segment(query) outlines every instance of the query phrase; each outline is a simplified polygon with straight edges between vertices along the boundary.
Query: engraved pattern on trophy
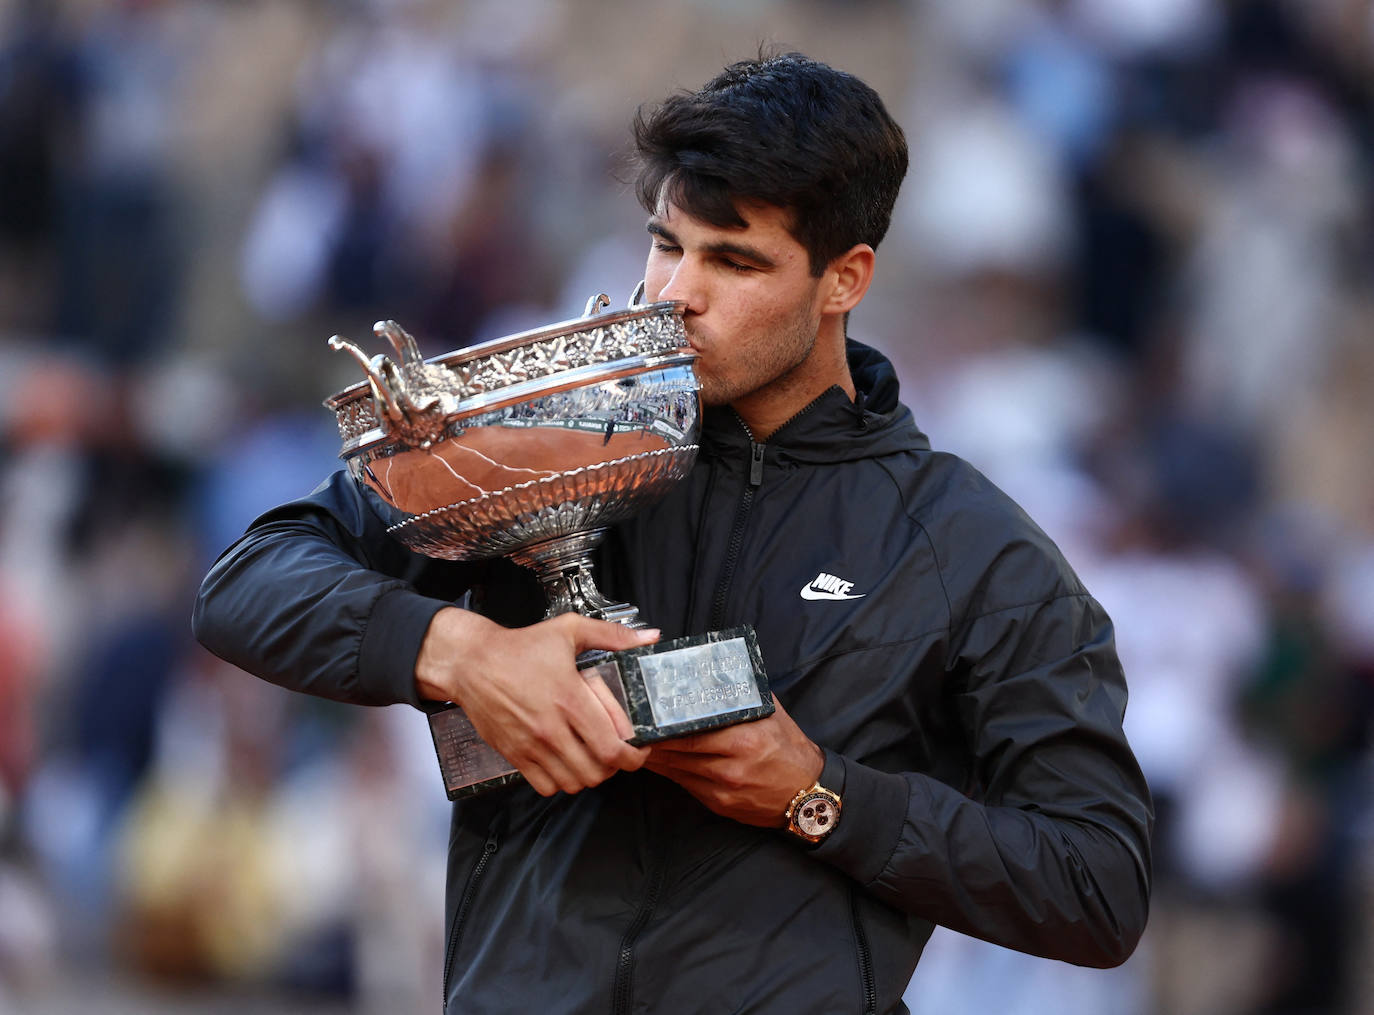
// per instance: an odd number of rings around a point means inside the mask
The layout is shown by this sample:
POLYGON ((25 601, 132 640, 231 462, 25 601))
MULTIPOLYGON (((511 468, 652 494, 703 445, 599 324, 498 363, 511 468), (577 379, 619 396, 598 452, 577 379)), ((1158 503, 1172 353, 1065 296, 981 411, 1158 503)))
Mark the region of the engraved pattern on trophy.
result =
MULTIPOLYGON (((522 336, 501 339, 447 356, 434 364, 406 360, 393 371, 404 380, 404 389, 416 402, 434 398, 440 404, 466 401, 528 381, 551 377, 577 368, 591 367, 639 356, 679 351, 688 346, 680 315, 657 311, 653 317, 614 321, 571 334, 562 334, 506 348, 522 336)), ((336 419, 342 439, 348 443, 380 429, 383 421, 368 394, 385 404, 386 396, 375 390, 385 371, 375 357, 370 361, 357 346, 336 335, 331 341, 334 348, 351 351, 373 378, 372 392, 360 385, 335 396, 336 419)), ((393 330, 406 335, 394 322, 379 322, 373 330, 381 336, 393 330)))

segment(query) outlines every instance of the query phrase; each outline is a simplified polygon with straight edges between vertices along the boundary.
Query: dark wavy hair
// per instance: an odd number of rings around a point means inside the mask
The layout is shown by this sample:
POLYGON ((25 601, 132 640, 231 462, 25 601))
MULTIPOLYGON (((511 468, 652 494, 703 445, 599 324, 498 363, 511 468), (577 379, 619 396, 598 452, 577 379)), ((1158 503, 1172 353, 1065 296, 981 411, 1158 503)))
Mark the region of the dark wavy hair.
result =
POLYGON ((705 222, 724 228, 745 226, 737 202, 760 202, 790 211, 792 236, 807 250, 812 274, 819 277, 831 260, 859 242, 877 247, 887 230, 908 161, 906 139, 874 90, 856 77, 796 53, 771 54, 762 50, 757 58, 734 63, 696 92, 674 94, 650 112, 641 107, 632 124, 639 172, 634 186, 641 205, 653 215, 664 199, 705 222))

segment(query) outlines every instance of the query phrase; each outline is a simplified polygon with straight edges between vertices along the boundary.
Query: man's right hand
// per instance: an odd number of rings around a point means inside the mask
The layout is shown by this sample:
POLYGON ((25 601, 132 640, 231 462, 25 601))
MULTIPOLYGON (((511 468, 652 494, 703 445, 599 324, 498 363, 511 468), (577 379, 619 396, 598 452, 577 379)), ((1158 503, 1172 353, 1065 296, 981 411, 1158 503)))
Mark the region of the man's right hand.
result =
POLYGON ((416 661, 416 683, 422 699, 460 703, 479 735, 516 767, 536 791, 547 797, 561 790, 570 794, 599 784, 617 771, 639 769, 648 757, 650 749, 633 747, 624 741, 634 733, 628 717, 600 678, 586 678, 575 666, 576 655, 590 649, 620 650, 657 641, 658 630, 637 630, 568 613, 524 628, 507 629, 471 611, 447 607, 434 615, 416 661))

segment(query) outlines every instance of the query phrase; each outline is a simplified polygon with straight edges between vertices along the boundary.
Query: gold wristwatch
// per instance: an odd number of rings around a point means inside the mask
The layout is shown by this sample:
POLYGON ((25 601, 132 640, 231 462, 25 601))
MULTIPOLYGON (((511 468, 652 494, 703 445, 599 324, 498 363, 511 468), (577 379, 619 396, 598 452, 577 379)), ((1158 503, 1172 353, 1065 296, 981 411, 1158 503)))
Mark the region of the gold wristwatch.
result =
POLYGON ((834 831, 840 817, 842 802, 840 796, 816 782, 812 786, 797 793, 788 806, 786 811, 787 831, 813 844, 821 842, 834 831))

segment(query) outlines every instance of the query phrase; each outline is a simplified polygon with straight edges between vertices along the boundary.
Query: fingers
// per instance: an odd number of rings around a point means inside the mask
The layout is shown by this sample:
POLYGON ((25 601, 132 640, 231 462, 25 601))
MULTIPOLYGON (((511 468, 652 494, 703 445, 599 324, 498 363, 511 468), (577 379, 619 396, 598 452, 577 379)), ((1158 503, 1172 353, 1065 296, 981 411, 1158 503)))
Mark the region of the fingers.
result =
POLYGON ((593 773, 593 767, 575 761, 563 753, 552 752, 542 755, 538 761, 530 763, 530 772, 520 769, 529 782, 542 796, 551 796, 558 792, 575 793, 600 783, 605 777, 593 773), (530 773, 541 775, 542 779, 537 783, 530 773))
POLYGON ((531 785, 546 796, 558 790, 572 794, 599 784, 619 770, 637 770, 647 758, 648 750, 627 745, 624 738, 633 735, 633 727, 610 691, 599 677, 585 678, 580 675, 576 686, 568 689, 572 692, 558 701, 556 718, 531 730, 522 750, 510 759, 524 774, 526 765, 546 776, 547 782, 530 778, 531 785))
POLYGON ((700 767, 708 758, 756 758, 771 746, 771 738, 767 735, 769 718, 761 718, 696 734, 683 735, 655 743, 654 753, 667 759, 676 758, 678 764, 700 767))
POLYGON ((522 750, 513 752, 508 758, 520 771, 535 790, 545 797, 557 792, 574 793, 598 785, 619 769, 615 766, 602 763, 583 741, 575 736, 569 736, 566 740, 533 741, 522 750))
POLYGON ((633 771, 639 769, 650 756, 650 749, 646 747, 635 747, 624 742, 634 735, 634 727, 618 701, 599 675, 588 677, 588 685, 610 718, 620 745, 615 748, 616 754, 615 762, 618 770, 633 771))
POLYGON ((574 614, 565 614, 555 620, 568 624, 571 629, 575 647, 578 653, 593 649, 616 651, 650 644, 658 640, 661 632, 657 629, 633 629, 621 624, 597 620, 574 614))
POLYGON ((515 766, 528 783, 539 795, 547 797, 553 795, 559 791, 558 783, 544 768, 532 762, 528 762, 524 764, 515 766))
POLYGON ((716 734, 725 734, 724 729, 710 732, 685 735, 654 743, 655 754, 666 757, 676 756, 698 758, 705 756, 721 756, 735 753, 730 737, 716 734))
POLYGON ((634 726, 600 675, 584 679, 584 687, 593 703, 590 714, 580 717, 583 721, 574 723, 574 727, 591 759, 607 769, 602 779, 619 770, 635 770, 641 767, 648 755, 648 749, 631 746, 625 741, 634 735, 634 726))
POLYGON ((704 754, 697 752, 683 752, 672 749, 672 741, 664 741, 653 744, 651 756, 644 767, 677 780, 679 776, 694 775, 708 780, 733 781, 731 777, 742 764, 738 759, 719 754, 704 754))
POLYGON ((617 736, 622 740, 629 740, 634 734, 634 728, 627 715, 601 675, 595 672, 583 672, 588 686, 604 709, 614 725, 617 736))

